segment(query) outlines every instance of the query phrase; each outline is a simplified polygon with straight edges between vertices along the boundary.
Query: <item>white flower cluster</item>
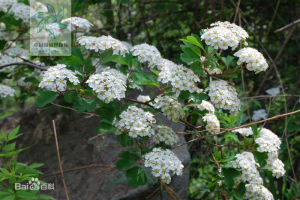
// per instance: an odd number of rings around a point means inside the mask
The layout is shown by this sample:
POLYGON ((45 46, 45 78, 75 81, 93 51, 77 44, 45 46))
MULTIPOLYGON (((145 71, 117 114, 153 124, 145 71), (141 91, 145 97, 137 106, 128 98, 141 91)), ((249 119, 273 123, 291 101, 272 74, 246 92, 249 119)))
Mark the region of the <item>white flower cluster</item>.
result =
POLYGON ((70 17, 72 18, 68 18, 61 21, 63 23, 67 23, 68 25, 68 29, 72 31, 76 30, 79 31, 89 32, 90 28, 94 25, 92 24, 86 19, 78 17, 70 17))
POLYGON ((133 56, 137 56, 139 61, 142 63, 146 63, 152 68, 156 66, 160 61, 162 59, 161 56, 161 55, 157 48, 151 45, 144 43, 145 44, 141 44, 133 46, 131 50, 133 56))
POLYGON ((156 68, 159 70, 161 70, 165 67, 172 68, 172 66, 176 65, 175 63, 167 59, 162 58, 162 60, 161 58, 157 64, 156 62, 156 68))
POLYGON ((236 155, 236 160, 232 162, 234 168, 241 169, 242 173, 241 179, 242 177, 243 182, 249 182, 247 183, 262 185, 263 183, 263 181, 256 167, 260 165, 257 163, 256 162, 252 153, 250 152, 244 152, 236 155))
POLYGON ((120 41, 110 36, 92 37, 94 36, 83 36, 77 39, 79 44, 84 46, 85 48, 89 50, 93 50, 97 52, 102 51, 108 50, 109 49, 113 50, 113 54, 117 54, 116 55, 120 54, 124 56, 125 54, 129 52, 129 51, 126 45, 125 45, 120 41))
POLYGON ((253 71, 256 73, 263 72, 261 71, 266 71, 268 67, 268 65, 265 58, 264 57, 260 52, 253 48, 248 47, 246 48, 241 49, 233 55, 239 58, 237 62, 239 65, 243 63, 247 63, 246 67, 249 71, 253 71))
POLYGON ((258 138, 255 139, 255 143, 259 145, 258 146, 257 150, 260 152, 277 152, 279 149, 281 144, 281 140, 278 137, 278 136, 268 129, 264 128, 262 128, 259 133, 259 134, 258 138))
POLYGON ((215 49, 221 49, 225 50, 231 47, 235 49, 241 41, 246 39, 248 36, 247 32, 242 28, 234 24, 230 24, 229 22, 219 22, 211 24, 212 27, 208 29, 205 29, 203 35, 201 35, 201 39, 204 40, 207 45, 211 46, 215 49))
POLYGON ((120 117, 120 121, 114 121, 114 125, 118 128, 117 133, 116 131, 117 134, 126 133, 131 137, 135 138, 139 136, 152 136, 156 133, 155 132, 153 128, 153 124, 157 121, 154 118, 153 114, 149 113, 151 112, 146 112, 142 109, 135 106, 129 106, 127 110, 122 112, 119 117, 120 117))
POLYGON ((25 23, 29 23, 31 14, 33 15, 36 12, 29 7, 31 6, 28 6, 22 3, 16 3, 14 4, 13 4, 9 10, 8 14, 9 13, 10 13, 14 15, 15 19, 19 20, 20 19, 24 21, 25 23))
POLYGON ((254 200, 274 200, 274 198, 271 192, 266 188, 262 185, 252 184, 246 184, 246 191, 245 196, 244 194, 245 199, 254 200))
POLYGON ((26 49, 16 47, 12 47, 10 48, 5 50, 4 53, 5 54, 9 56, 16 57, 21 57, 27 59, 29 56, 28 51, 24 50, 26 49))
POLYGON ((238 95, 234 87, 230 86, 227 81, 220 80, 216 80, 218 81, 211 81, 208 88, 206 89, 209 91, 208 95, 209 95, 212 102, 215 106, 217 108, 228 110, 232 113, 235 113, 239 111, 241 106, 240 100, 238 99, 238 95))
POLYGON ((160 148, 154 148, 151 152, 146 154, 144 158, 145 158, 145 167, 149 167, 152 168, 152 172, 153 176, 160 178, 162 181, 168 184, 171 182, 171 173, 178 175, 182 175, 182 172, 184 167, 181 162, 175 154, 170 150, 164 150, 160 148))
POLYGON ((179 138, 178 137, 176 133, 170 128, 166 126, 156 126, 155 128, 155 132, 154 141, 157 143, 163 142, 168 145, 173 145, 177 143, 179 138))
POLYGON ((196 106, 199 110, 204 111, 202 110, 206 110, 210 113, 214 113, 215 112, 215 108, 214 108, 213 104, 212 104, 208 101, 202 100, 201 104, 196 104, 196 106))
POLYGON ((265 109, 258 109, 260 110, 255 110, 253 113, 252 119, 253 121, 257 121, 262 120, 267 118, 268 114, 267 114, 265 109))
POLYGON ((246 40, 249 36, 247 32, 241 27, 233 23, 231 23, 227 21, 223 22, 217 21, 219 22, 212 23, 211 26, 220 26, 225 27, 231 30, 232 33, 235 34, 236 37, 238 37, 239 41, 244 40, 246 40))
POLYGON ((42 88, 52 91, 56 92, 56 91, 60 92, 61 91, 65 91, 67 87, 67 80, 75 85, 79 84, 79 81, 77 77, 76 76, 75 72, 72 71, 66 68, 66 65, 62 64, 58 64, 55 66, 53 66, 43 73, 43 77, 41 83, 40 81, 39 87, 42 88))
POLYGON ((17 0, 0 0, 0 11, 7 12, 9 8, 15 4, 17 4, 17 0))
POLYGON ((119 100, 123 98, 125 98, 126 86, 126 76, 117 70, 116 69, 112 69, 108 67, 109 68, 106 68, 101 72, 90 76, 86 83, 90 86, 97 95, 98 98, 106 103, 112 102, 114 98, 119 100))
MULTIPOLYGON (((12 57, 8 55, 2 54, 0 54, 0 61, 1 65, 11 64, 12 63, 20 62, 22 61, 21 59, 16 57, 12 57)), ((10 71, 10 72, 16 67, 14 66, 10 66, 8 67, 7 67, 0 69, 0 73, 2 71, 10 71)))
POLYGON ((281 141, 278 136, 268 129, 264 128, 262 128, 257 139, 255 141, 258 145, 257 151, 262 152, 268 152, 267 164, 267 168, 271 171, 273 172, 273 176, 278 177, 276 178, 282 177, 285 173, 284 165, 281 160, 278 159, 278 151, 280 147, 281 143, 281 141))
POLYGON ((182 105, 178 102, 169 96, 166 96, 160 95, 154 99, 154 107, 157 109, 161 109, 161 110, 166 117, 170 120, 175 121, 173 122, 178 122, 180 118, 182 118, 184 115, 184 111, 182 105))
POLYGON ((278 178, 282 177, 285 173, 284 164, 279 158, 278 160, 278 152, 270 152, 269 151, 267 160, 267 164, 266 166, 268 170, 272 171, 272 175, 277 178, 278 178))
POLYGON ((207 114, 206 113, 202 119, 205 123, 206 121, 206 125, 205 127, 208 132, 212 133, 216 133, 220 132, 220 123, 218 119, 214 114, 208 113, 207 114))
POLYGON ((246 192, 244 196, 245 199, 254 200, 274 200, 272 193, 266 188, 262 185, 254 184, 247 184, 245 185, 246 189, 246 192))
POLYGON ((192 93, 195 92, 201 92, 201 91, 197 86, 197 82, 201 82, 198 76, 191 70, 187 68, 182 65, 178 65, 174 64, 172 65, 167 65, 161 69, 161 71, 159 74, 158 81, 159 81, 165 84, 170 83, 172 86, 173 91, 175 91, 177 96, 178 94, 179 96, 180 91, 186 90, 192 93))
POLYGON ((8 86, 0 84, 0 97, 3 98, 7 97, 8 96, 14 96, 15 94, 15 90, 12 88, 8 86))
POLYGON ((232 132, 236 132, 241 134, 243 136, 248 136, 253 135, 253 132, 251 127, 246 127, 248 128, 240 128, 232 131, 232 132))

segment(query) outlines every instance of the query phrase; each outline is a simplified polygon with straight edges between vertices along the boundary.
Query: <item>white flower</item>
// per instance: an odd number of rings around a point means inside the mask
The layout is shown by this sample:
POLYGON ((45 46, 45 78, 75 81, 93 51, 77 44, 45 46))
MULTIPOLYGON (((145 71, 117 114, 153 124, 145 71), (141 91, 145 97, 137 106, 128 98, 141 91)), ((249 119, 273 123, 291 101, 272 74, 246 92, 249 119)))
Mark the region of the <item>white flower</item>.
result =
POLYGON ((161 72, 159 74, 158 81, 159 81, 165 84, 170 83, 172 86, 173 91, 176 92, 177 97, 180 93, 180 91, 186 90, 192 93, 195 92, 201 92, 201 91, 197 86, 197 82, 201 82, 198 76, 191 70, 187 68, 182 65, 178 65, 169 63, 169 64, 161 68, 161 72))
POLYGON ((245 185, 246 189, 246 192, 244 196, 245 199, 252 200, 274 200, 272 193, 266 188, 263 185, 259 184, 247 184, 245 185))
POLYGON ((106 103, 110 103, 113 99, 117 99, 119 100, 123 98, 125 98, 126 87, 126 83, 127 77, 116 69, 106 68, 101 72, 96 74, 91 75, 87 81, 88 84, 93 90, 97 95, 98 98, 106 103))
POLYGON ((184 116, 184 113, 182 105, 178 102, 172 98, 168 96, 164 96, 160 95, 158 97, 154 99, 154 107, 161 110, 166 117, 170 120, 171 120, 175 122, 180 121, 178 120, 184 116))
MULTIPOLYGON (((1 65, 11 64, 12 63, 21 62, 23 61, 19 58, 9 56, 4 54, 2 56, 0 53, 0 61, 1 65)), ((14 71, 12 70, 16 67, 14 66, 10 66, 8 67, 7 67, 0 69, 0 72, 5 71, 10 71, 8 72, 14 71)))
POLYGON ((240 27, 234 24, 230 24, 229 22, 219 22, 211 24, 212 27, 204 30, 204 34, 200 36, 202 40, 204 40, 207 45, 211 46, 215 49, 221 49, 225 50, 231 47, 235 49, 241 41, 247 39, 248 35, 246 31, 240 27))
POLYGON ((253 48, 248 47, 246 48, 241 49, 233 55, 239 58, 237 64, 241 65, 239 64, 245 63, 247 64, 246 67, 249 71, 253 71, 256 73, 263 72, 261 71, 266 71, 268 67, 268 65, 264 57, 260 52, 253 48))
POLYGON ((177 143, 179 138, 178 137, 176 133, 170 128, 166 126, 156 126, 155 128, 155 132, 154 141, 157 143, 163 142, 168 145, 173 145, 177 143))
POLYGON ((119 134, 123 133, 127 134, 131 137, 135 138, 139 136, 153 136, 155 133, 153 126, 156 121, 153 116, 150 112, 146 112, 142 109, 135 106, 129 106, 127 110, 122 112, 119 117, 120 117, 120 121, 114 121, 114 125, 118 128, 116 134, 119 134))
POLYGON ((15 4, 17 4, 17 0, 0 0, 0 11, 7 12, 9 8, 15 4))
POLYGON ((272 96, 276 96, 280 94, 280 88, 278 87, 274 87, 276 88, 271 88, 267 90, 266 89, 266 93, 272 96))
POLYGON ((79 81, 77 77, 76 76, 75 72, 68 70, 64 64, 58 64, 55 66, 53 66, 43 73, 43 77, 41 83, 40 81, 39 87, 42 88, 52 91, 56 92, 57 91, 62 92, 60 91, 65 91, 67 87, 67 80, 75 85, 79 84, 79 81))
POLYGON ((110 36, 92 37, 94 36, 83 36, 77 39, 79 44, 85 46, 85 48, 89 50, 93 50, 97 52, 102 51, 108 50, 109 49, 113 50, 113 54, 117 55, 119 54, 124 56, 125 54, 129 52, 128 47, 125 45, 120 41, 110 36))
POLYGON ((61 21, 63 23, 67 23, 69 25, 68 28, 69 30, 73 31, 75 30, 80 31, 89 32, 90 28, 94 25, 92 24, 86 19, 78 17, 70 17, 72 18, 68 18, 61 21))
POLYGON ((202 110, 207 110, 208 112, 213 114, 215 112, 215 108, 214 108, 213 104, 212 104, 208 101, 202 100, 201 104, 196 104, 196 106, 199 110, 204 111, 202 110))
POLYGON ((15 18, 16 19, 18 20, 19 19, 23 20, 25 23, 29 23, 30 17, 30 16, 35 14, 35 11, 28 6, 22 3, 17 3, 13 4, 9 10, 9 13, 13 14, 15 18))
POLYGON ((233 34, 237 36, 240 41, 242 40, 246 40, 249 36, 247 32, 241 27, 233 23, 228 22, 228 21, 223 22, 217 21, 219 22, 216 22, 210 25, 213 26, 222 26, 227 28, 231 30, 233 34))
POLYGON ((236 159, 235 161, 232 161, 233 167, 237 169, 241 169, 242 173, 242 175, 241 177, 243 182, 246 182, 254 184, 262 184, 263 182, 262 178, 261 178, 259 173, 256 167, 260 165, 257 163, 256 162, 252 153, 250 152, 243 152, 240 154, 235 155, 236 159))
POLYGON ((145 167, 151 167, 153 176, 158 177, 164 182, 168 184, 171 182, 171 175, 175 174, 178 175, 182 175, 182 172, 184 167, 181 162, 178 158, 172 151, 168 149, 164 150, 160 148, 155 148, 149 153, 148 153, 144 156, 145 160, 145 167))
POLYGON ((29 56, 28 51, 24 50, 26 49, 16 47, 12 47, 10 48, 5 50, 4 53, 5 54, 12 57, 21 57, 27 59, 28 59, 29 56))
POLYGON ((258 109, 260 110, 255 110, 253 113, 252 119, 253 121, 257 121, 262 120, 267 118, 267 114, 265 109, 258 109))
POLYGON ((249 128, 241 128, 231 131, 233 132, 237 132, 244 136, 248 136, 253 135, 253 132, 251 127, 247 127, 249 128))
POLYGON ((0 97, 3 98, 7 97, 8 96, 14 96, 15 94, 15 90, 12 88, 8 86, 0 84, 0 97))
POLYGON ((205 127, 208 132, 212 133, 216 133, 220 132, 220 123, 218 119, 214 114, 208 113, 207 114, 206 113, 202 119, 205 123, 206 121, 206 125, 205 127))
POLYGON ((282 161, 279 159, 278 158, 278 153, 277 151, 273 151, 268 153, 267 164, 266 166, 268 170, 272 171, 272 175, 277 178, 278 178, 282 177, 285 173, 284 165, 282 161))
POLYGON ((238 99, 238 95, 234 87, 230 86, 227 81, 219 80, 217 81, 211 81, 208 88, 206 89, 209 91, 208 95, 209 95, 212 102, 215 106, 217 108, 228 110, 232 113, 235 113, 239 111, 241 106, 240 100, 238 99))
POLYGON ((137 56, 139 61, 142 63, 146 63, 148 64, 150 68, 152 68, 157 65, 160 61, 161 59, 161 55, 157 48, 151 45, 144 43, 145 44, 141 44, 133 46, 131 50, 133 56, 137 56))
POLYGON ((150 101, 152 99, 148 96, 142 95, 140 95, 137 97, 137 101, 145 103, 150 101))
POLYGON ((257 150, 260 152, 273 152, 279 150, 281 143, 281 141, 278 136, 268 129, 264 128, 262 128, 259 133, 259 136, 255 139, 255 143, 259 145, 258 146, 257 150))
POLYGON ((156 64, 157 69, 160 70, 161 70, 166 67, 169 68, 171 68, 176 65, 175 63, 169 60, 163 58, 159 60, 156 64))
POLYGON ((206 71, 209 75, 218 74, 222 74, 222 70, 218 68, 208 67, 204 69, 206 70, 206 71))

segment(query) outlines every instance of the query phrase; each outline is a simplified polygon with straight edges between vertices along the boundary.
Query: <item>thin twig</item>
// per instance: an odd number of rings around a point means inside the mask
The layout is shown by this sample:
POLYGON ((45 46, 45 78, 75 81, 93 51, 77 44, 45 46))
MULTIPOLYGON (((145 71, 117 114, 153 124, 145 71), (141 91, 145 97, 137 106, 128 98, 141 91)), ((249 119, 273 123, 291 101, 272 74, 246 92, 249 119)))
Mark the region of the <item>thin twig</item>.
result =
POLYGON ((66 199, 69 200, 68 192, 67 187, 64 176, 64 174, 61 161, 60 156, 59 148, 58 143, 57 134, 56 129, 55 122, 53 119, 52 121, 54 132, 56 147, 58 160, 59 164, 60 173, 61 175, 64 187, 65 195, 66 195, 66 199))
POLYGON ((176 193, 168 186, 164 183, 162 181, 161 183, 162 185, 172 199, 173 200, 180 200, 180 199, 176 193))
MULTIPOLYGON (((52 102, 51 104, 57 107, 58 107, 70 110, 77 112, 77 110, 73 108, 66 106, 65 106, 58 104, 52 102)), ((92 116, 101 117, 101 116, 95 113, 85 112, 83 112, 81 113, 87 115, 92 116)))
POLYGON ((3 65, 0 66, 0 69, 11 66, 20 65, 25 65, 36 68, 42 70, 47 70, 47 68, 42 66, 27 62, 14 62, 16 63, 11 63, 3 65))
POLYGON ((289 116, 295 114, 300 113, 300 110, 296 110, 296 111, 291 112, 278 115, 274 116, 273 117, 258 121, 249 123, 241 126, 236 127, 229 129, 223 129, 225 130, 214 134, 212 134, 205 136, 198 136, 198 137, 188 141, 188 142, 183 143, 178 145, 175 147, 173 148, 176 148, 192 142, 207 138, 221 135, 233 130, 237 130, 236 129, 249 127, 257 124, 264 123, 264 122, 274 120, 280 118, 289 116))
POLYGON ((274 31, 275 33, 283 31, 299 23, 300 23, 300 18, 296 20, 291 23, 284 26, 274 31))
MULTIPOLYGON (((87 165, 79 167, 69 169, 62 171, 65 173, 73 172, 74 171, 78 171, 91 168, 102 167, 111 167, 113 166, 109 166, 102 164, 98 164, 94 163, 94 164, 87 165)), ((41 176, 41 178, 50 177, 48 176, 53 176, 61 174, 61 172, 59 171, 57 171, 55 172, 41 176)))

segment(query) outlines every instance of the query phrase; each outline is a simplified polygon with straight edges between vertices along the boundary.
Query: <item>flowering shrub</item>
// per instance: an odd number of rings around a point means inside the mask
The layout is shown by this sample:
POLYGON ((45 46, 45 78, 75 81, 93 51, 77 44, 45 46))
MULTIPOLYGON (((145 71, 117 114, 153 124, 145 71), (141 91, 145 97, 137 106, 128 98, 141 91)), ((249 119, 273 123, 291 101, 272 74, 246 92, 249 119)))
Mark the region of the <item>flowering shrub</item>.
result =
MULTIPOLYGON (((243 28, 228 22, 217 22, 201 32, 201 35, 192 35, 182 40, 182 46, 181 63, 176 63, 163 57, 156 47, 148 44, 140 44, 133 46, 110 36, 91 36, 89 30, 93 25, 85 19, 77 18, 64 20, 70 27, 74 34, 81 28, 86 34, 78 38, 74 37, 72 52, 72 56, 56 59, 56 65, 51 67, 33 60, 30 66, 34 66, 40 70, 26 72, 31 75, 32 88, 37 90, 37 105, 41 107, 47 106, 55 100, 61 103, 70 105, 79 112, 86 112, 95 113, 101 117, 100 125, 98 129, 99 134, 108 133, 115 133, 119 142, 129 150, 120 153, 120 159, 116 164, 117 169, 126 171, 126 176, 130 185, 134 187, 148 183, 151 176, 163 184, 171 184, 172 176, 181 176, 185 167, 171 150, 180 146, 178 133, 154 118, 156 113, 161 113, 171 121, 183 123, 189 129, 184 133, 194 136, 194 141, 202 139, 208 140, 219 137, 225 146, 221 155, 218 151, 213 152, 213 158, 219 170, 217 181, 220 190, 234 196, 243 196, 247 199, 274 199, 272 194, 265 185, 267 179, 283 177, 285 172, 284 165, 278 157, 281 141, 272 131, 260 126, 241 125, 246 121, 243 114, 245 106, 240 99, 239 88, 235 87, 234 81, 237 73, 245 68, 251 73, 259 73, 267 70, 268 66, 267 62, 260 52, 247 46, 248 34, 243 28), (133 91, 141 93, 146 87, 150 87, 153 92, 146 95, 140 95, 135 99, 129 98, 129 94, 133 91)), ((7 64, 15 62, 13 57, 17 57, 17 51, 7 49, 1 56, 2 64, 7 64)), ((0 85, 0 98, 15 94, 15 90, 8 86, 0 85)), ((22 18, 17 11, 22 9, 28 11, 23 5, 7 8, 17 19, 22 18)), ((12 73, 17 68, 12 68, 7 73, 12 73)), ((26 17, 23 23, 28 23, 26 17)))

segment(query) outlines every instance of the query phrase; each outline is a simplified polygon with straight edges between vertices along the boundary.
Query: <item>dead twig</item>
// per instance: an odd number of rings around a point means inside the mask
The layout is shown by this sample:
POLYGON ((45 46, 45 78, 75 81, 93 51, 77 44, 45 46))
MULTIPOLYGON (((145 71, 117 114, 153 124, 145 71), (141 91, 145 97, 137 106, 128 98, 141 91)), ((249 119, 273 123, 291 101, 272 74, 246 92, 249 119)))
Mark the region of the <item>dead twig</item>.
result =
POLYGON ((67 187, 64 176, 64 174, 61 161, 60 156, 60 154, 58 142, 56 129, 55 122, 53 119, 52 121, 54 132, 56 147, 58 160, 59 164, 60 173, 62 178, 63 186, 64 184, 64 189, 66 197, 67 200, 69 200, 68 192, 67 187))
POLYGON ((299 23, 300 23, 300 18, 296 20, 291 23, 284 26, 274 31, 275 33, 283 31, 299 23))

